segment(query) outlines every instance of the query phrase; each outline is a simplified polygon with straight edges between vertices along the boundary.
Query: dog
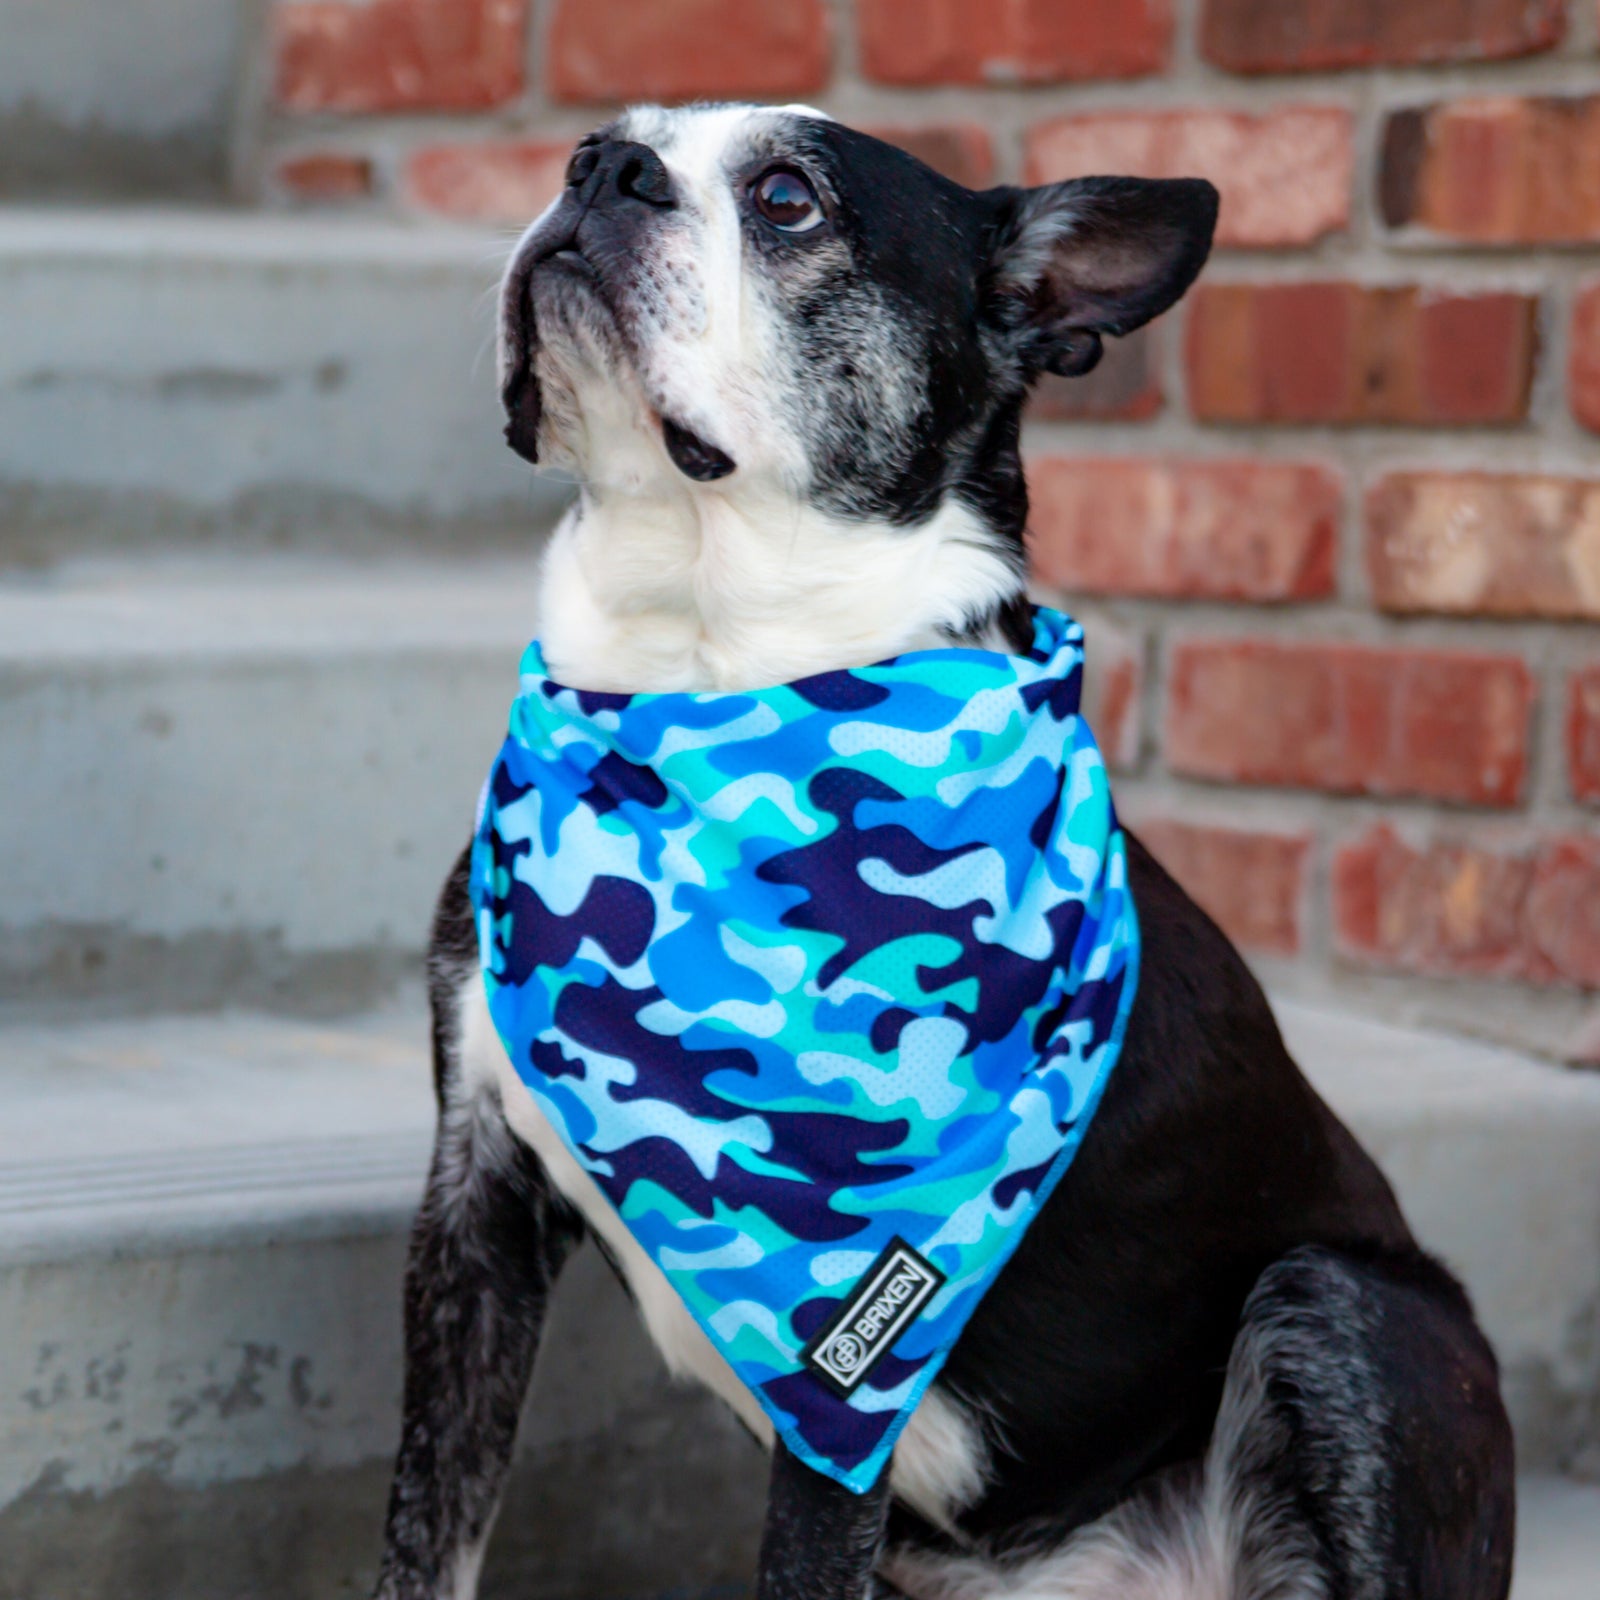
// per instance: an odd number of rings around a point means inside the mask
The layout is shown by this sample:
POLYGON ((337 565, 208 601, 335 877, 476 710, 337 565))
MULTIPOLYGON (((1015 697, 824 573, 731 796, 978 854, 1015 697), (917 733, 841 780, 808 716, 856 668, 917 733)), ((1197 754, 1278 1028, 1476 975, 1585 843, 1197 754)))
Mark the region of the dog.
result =
MULTIPOLYGON (((1505 1600, 1514 1535, 1513 1453, 1495 1360, 1459 1284, 1415 1243, 1384 1177, 1295 1068, 1259 986, 1225 937, 1130 835, 1127 873, 1142 935, 1142 973, 1119 1060, 1083 1147, 973 1315, 871 1490, 858 1495, 798 1461, 538 1107, 508 1060, 487 1009, 464 854, 442 890, 429 958, 439 1131, 405 1278, 405 1412, 378 1590, 383 1600, 467 1600, 474 1592, 553 1284, 579 1240, 593 1236, 623 1279, 668 1367, 716 1391, 773 1453, 756 1592, 765 1600, 1002 1600, 1505 1600)), ((517 244, 503 281, 499 331, 502 395, 512 449, 575 474, 581 487, 545 554, 536 626, 552 675, 591 691, 751 689, 932 647, 1021 651, 1029 635, 1019 414, 1036 378, 1089 372, 1106 337, 1127 334, 1179 300, 1208 257, 1218 197, 1204 181, 1101 178, 969 192, 896 149, 804 107, 635 108, 577 144, 562 193, 517 244)))

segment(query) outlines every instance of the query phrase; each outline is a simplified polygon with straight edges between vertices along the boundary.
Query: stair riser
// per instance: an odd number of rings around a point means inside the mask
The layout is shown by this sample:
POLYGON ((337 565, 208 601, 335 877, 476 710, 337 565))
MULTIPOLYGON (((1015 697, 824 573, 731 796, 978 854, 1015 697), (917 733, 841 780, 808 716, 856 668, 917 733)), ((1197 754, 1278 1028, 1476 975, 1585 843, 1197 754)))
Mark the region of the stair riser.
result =
MULTIPOLYGON (((0 1596, 204 1600, 231 1594, 326 1600, 371 1590, 398 1427, 401 1230, 294 1244, 263 1239, 227 1250, 0 1270, 0 1323, 9 1330, 0 1361, 0 1596)), ((566 1600, 743 1585, 753 1567, 766 1470, 757 1448, 707 1395, 669 1386, 609 1273, 588 1251, 565 1274, 488 1570, 484 1598, 536 1593, 566 1600)))
MULTIPOLYGON (((0 1309, 8 1335, 0 1352, 0 1509, 35 1493, 108 1493, 153 1472, 174 1488, 191 1489, 297 1469, 330 1472, 392 1457, 398 1441, 401 1370, 401 1286, 411 1199, 347 1232, 244 1230, 229 1242, 144 1249, 110 1258, 90 1252, 51 1263, 0 1264, 0 1309)), ((630 1418, 643 1445, 659 1430, 659 1414, 676 1418, 666 1379, 631 1306, 596 1252, 586 1248, 564 1272, 520 1444, 535 1456, 608 1436, 630 1418)))
POLYGON ((1393 1180, 1412 1228, 1464 1281, 1501 1362, 1502 1386, 1517 1432, 1519 1458, 1531 1469, 1600 1461, 1600 1114, 1566 1120, 1547 1112, 1531 1116, 1512 1105, 1498 1122, 1433 1108, 1404 1118, 1350 1112, 1349 1122, 1393 1180))
POLYGON ((0 812, 8 821, 0 836, 0 1001, 124 1000, 143 1009, 261 1000, 347 1008, 417 965, 435 897, 453 858, 470 837, 477 793, 500 738, 514 682, 515 647, 353 658, 317 655, 221 664, 206 658, 0 671, 0 812))
POLYGON ((157 197, 219 198, 230 190, 231 146, 242 86, 265 37, 266 6, 255 0, 120 0, 112 6, 88 0, 7 0, 3 27, 10 46, 0 51, 0 192, 12 196, 121 199, 157 197))
POLYGON ((0 303, 7 305, 7 336, 0 354, 0 564, 55 559, 75 551, 170 545, 295 543, 378 549, 385 539, 436 545, 460 538, 520 535, 549 523, 564 491, 539 481, 503 444, 492 350, 493 290, 506 245, 489 238, 421 240, 390 229, 275 228, 251 219, 166 224, 157 218, 108 226, 106 242, 85 238, 78 223, 0 228, 0 303))

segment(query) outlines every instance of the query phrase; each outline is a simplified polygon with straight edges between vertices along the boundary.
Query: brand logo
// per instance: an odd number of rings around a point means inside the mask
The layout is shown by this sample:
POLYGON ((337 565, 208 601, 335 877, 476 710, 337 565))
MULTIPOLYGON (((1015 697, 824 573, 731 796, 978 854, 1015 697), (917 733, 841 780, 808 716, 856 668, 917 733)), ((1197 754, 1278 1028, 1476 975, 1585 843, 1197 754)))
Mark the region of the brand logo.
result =
POLYGON ((945 1281, 945 1276, 897 1237, 877 1259, 848 1299, 801 1353, 803 1361, 836 1392, 848 1395, 888 1351, 945 1281))

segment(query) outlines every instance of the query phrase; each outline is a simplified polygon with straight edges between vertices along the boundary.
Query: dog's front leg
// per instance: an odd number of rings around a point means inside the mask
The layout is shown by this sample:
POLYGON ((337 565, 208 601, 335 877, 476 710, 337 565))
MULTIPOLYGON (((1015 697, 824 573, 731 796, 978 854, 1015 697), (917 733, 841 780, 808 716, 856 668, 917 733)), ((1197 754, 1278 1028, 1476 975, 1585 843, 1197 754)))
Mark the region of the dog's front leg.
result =
POLYGON ((774 1448, 768 1503, 759 1560, 757 1600, 862 1600, 867 1595, 882 1544, 890 1496, 888 1468, 868 1492, 858 1495, 803 1464, 779 1439, 774 1448))
POLYGON ((472 1600, 485 1546, 511 1459, 519 1415, 533 1366, 550 1290, 561 1265, 581 1235, 581 1224, 550 1187, 538 1158, 511 1138, 493 1093, 452 1095, 458 1080, 447 1079, 433 1165, 412 1237, 405 1287, 405 1379, 401 1444, 389 1504, 377 1600, 472 1600))

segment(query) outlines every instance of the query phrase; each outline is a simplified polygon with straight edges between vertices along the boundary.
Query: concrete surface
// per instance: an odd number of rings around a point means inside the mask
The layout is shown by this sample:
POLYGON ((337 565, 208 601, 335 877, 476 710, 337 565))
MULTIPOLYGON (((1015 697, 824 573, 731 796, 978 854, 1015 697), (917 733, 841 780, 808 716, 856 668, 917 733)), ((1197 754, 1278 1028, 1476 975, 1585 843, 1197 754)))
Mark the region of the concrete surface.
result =
MULTIPOLYGON (((713 1401, 661 1382, 638 1409, 619 1411, 610 1430, 546 1449, 525 1448, 514 1468, 486 1561, 479 1600, 744 1600, 754 1571, 767 1472, 763 1453, 713 1401)), ((106 1495, 58 1493, 47 1486, 0 1511, 0 1600, 366 1600, 374 1583, 389 1476, 387 1460, 316 1473, 299 1470, 202 1488, 177 1488, 154 1473, 106 1495)), ((1550 1589, 1517 1600, 1578 1600, 1578 1595, 1550 1589)), ((534 1398, 552 1386, 541 1376, 534 1398)))
POLYGON ((43 1478, 60 1491, 119 1488, 153 1468, 179 1487, 298 1467, 336 1468, 371 1459, 392 1447, 399 1342, 397 1293, 405 1229, 426 1169, 432 1111, 419 1016, 405 1024, 382 1018, 334 1030, 229 1017, 5 1031, 0 1051, 0 1326, 6 1329, 0 1427, 0 1504, 25 1495, 43 1478))
MULTIPOLYGON (((0 1596, 317 1596, 358 1593, 367 1580, 395 1431, 400 1359, 398 1300, 406 1230, 425 1167, 431 1117, 421 1009, 413 1002, 332 1027, 245 1014, 0 1028, 0 1357, 0 1596)), ((1600 1083, 1475 1047, 1285 1006, 1285 1029, 1320 1087, 1384 1160, 1422 1236, 1464 1274, 1503 1355, 1526 1469, 1594 1463, 1596 1218, 1600 1083)), ((522 1441, 523 1458, 488 1592, 620 1597, 735 1583, 749 1572, 764 1471, 752 1445, 706 1399, 668 1386, 620 1291, 588 1251, 564 1277, 522 1441)), ((1518 1600, 1592 1600, 1600 1567, 1600 1492, 1549 1484, 1529 1497, 1518 1600)))
POLYGON ((510 240, 468 230, 426 231, 385 224, 176 210, 60 211, 0 208, 0 303, 6 306, 6 337, 0 345, 0 561, 48 561, 68 550, 178 541, 226 544, 295 537, 320 544, 377 530, 446 544, 464 528, 520 531, 547 524, 563 490, 536 476, 503 445, 493 354, 493 292, 510 240))
POLYGON ((257 0, 140 0, 0 0, 0 194, 113 198, 159 195, 219 196, 229 188, 231 137, 245 63, 267 12, 257 0))
POLYGON ((1519 1534, 1511 1600, 1593 1600, 1600 1592, 1600 1487, 1556 1479, 1523 1479, 1519 1485, 1519 1534))
POLYGON ((1499 1356, 1522 1461, 1532 1466, 1579 1466, 1600 1478, 1600 1076, 1551 1067, 1502 1048, 1379 1024, 1280 1000, 1276 1008, 1290 1048, 1321 1093, 1370 1149, 1391 1178, 1414 1230, 1465 1282, 1499 1356))
MULTIPOLYGON (((422 1012, 414 1005, 329 1027, 240 1015, 0 1029, 0 1417, 0 1600, 207 1600, 360 1595, 370 1584, 397 1423, 400 1364, 399 1298, 405 1235, 425 1171, 433 1121, 422 1012)), ((747 1576, 766 1471, 756 1447, 710 1398, 669 1385, 611 1273, 587 1250, 564 1275, 484 1593, 596 1597, 714 1589, 747 1576)))
POLYGON ((0 810, 8 824, 0 833, 0 1000, 18 1005, 101 1000, 151 1009, 222 1003, 351 1007, 416 971, 433 901, 451 862, 470 836, 477 793, 503 735, 520 653, 532 632, 534 557, 441 563, 272 559, 98 567, 0 585, 0 810))

